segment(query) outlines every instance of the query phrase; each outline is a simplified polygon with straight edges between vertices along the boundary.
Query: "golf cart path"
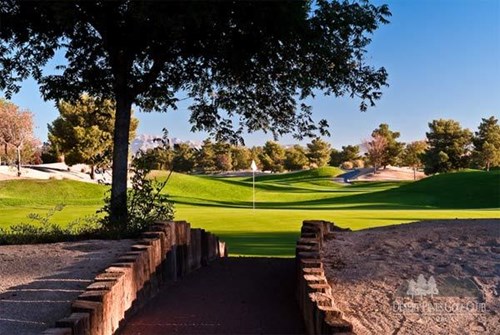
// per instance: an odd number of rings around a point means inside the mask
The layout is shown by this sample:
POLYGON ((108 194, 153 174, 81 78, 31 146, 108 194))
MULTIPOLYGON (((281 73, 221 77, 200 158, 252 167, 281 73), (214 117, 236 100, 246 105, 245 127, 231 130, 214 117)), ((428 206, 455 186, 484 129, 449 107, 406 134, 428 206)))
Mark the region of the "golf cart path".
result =
POLYGON ((294 259, 264 258, 224 258, 190 274, 173 284, 164 287, 160 293, 126 324, 120 334, 239 334, 303 334, 304 330, 302 321, 295 298, 294 282, 295 274, 294 259))

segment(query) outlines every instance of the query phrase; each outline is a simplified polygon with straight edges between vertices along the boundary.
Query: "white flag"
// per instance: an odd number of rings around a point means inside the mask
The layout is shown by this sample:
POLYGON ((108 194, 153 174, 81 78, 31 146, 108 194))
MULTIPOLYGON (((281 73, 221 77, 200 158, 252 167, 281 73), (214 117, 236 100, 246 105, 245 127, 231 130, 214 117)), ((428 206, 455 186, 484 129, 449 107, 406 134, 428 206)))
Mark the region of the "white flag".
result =
POLYGON ((251 167, 251 168, 253 172, 257 171, 257 166, 254 160, 252 160, 251 167))

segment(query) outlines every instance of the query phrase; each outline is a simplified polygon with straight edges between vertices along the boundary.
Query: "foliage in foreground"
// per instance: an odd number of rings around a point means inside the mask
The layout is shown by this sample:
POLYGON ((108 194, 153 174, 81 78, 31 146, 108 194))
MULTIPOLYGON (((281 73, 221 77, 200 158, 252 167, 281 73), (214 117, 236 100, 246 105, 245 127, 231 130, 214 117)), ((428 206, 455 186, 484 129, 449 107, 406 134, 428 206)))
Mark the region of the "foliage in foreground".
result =
POLYGON ((110 213, 110 202, 109 197, 105 198, 105 206, 96 212, 105 214, 104 218, 95 214, 74 220, 64 227, 52 221, 53 214, 62 210, 66 205, 58 204, 43 215, 32 213, 28 215, 29 222, 24 222, 12 225, 9 229, 0 229, 0 244, 18 244, 45 243, 93 238, 135 237, 159 220, 172 220, 174 213, 173 204, 162 191, 168 181, 168 178, 160 182, 155 179, 148 178, 154 161, 154 156, 139 152, 132 162, 132 188, 128 190, 128 199, 129 221, 118 227, 112 224, 109 217, 110 213))
MULTIPOLYGON (((123 222, 120 226, 116 226, 111 220, 111 201, 109 195, 105 200, 105 206, 97 212, 105 213, 105 217, 101 221, 103 229, 112 235, 121 236, 135 235, 145 230, 156 221, 163 220, 172 220, 174 216, 174 207, 172 202, 168 200, 168 196, 162 192, 169 179, 160 182, 155 179, 147 178, 155 163, 155 155, 139 151, 132 161, 132 188, 128 190, 127 201, 127 206, 129 214, 128 218, 128 222, 123 222)), ((166 145, 167 141, 162 144, 166 145)))
POLYGON ((164 111, 178 106, 178 93, 187 94, 192 103, 190 107, 193 129, 213 133, 217 139, 239 140, 243 131, 270 131, 276 136, 292 132, 299 138, 327 133, 327 120, 313 121, 311 107, 304 103, 320 91, 326 95, 360 97, 360 110, 364 111, 382 96, 381 88, 387 85, 386 69, 370 67, 366 53, 373 33, 379 26, 387 23, 391 14, 387 5, 375 6, 368 2, 326 1, 309 2, 297 1, 242 2, 238 1, 226 2, 119 1, 115 2, 69 1, 29 2, 14 0, 0 6, 2 25, 0 32, 0 87, 8 97, 19 90, 21 81, 31 76, 40 84, 44 100, 74 100, 83 93, 115 100, 117 104, 113 153, 113 179, 109 212, 110 218, 117 227, 128 218, 127 200, 128 136, 131 119, 130 110, 133 104, 145 111, 164 111), (56 64, 61 73, 47 75, 42 70, 60 48, 65 48, 66 60, 56 64), (236 126, 233 122, 234 118, 239 119, 236 126))
POLYGON ((0 228, 0 245, 7 244, 23 244, 46 243, 65 241, 79 240, 91 238, 102 238, 106 236, 102 230, 97 215, 92 215, 77 219, 71 222, 64 228, 59 224, 52 221, 52 218, 55 213, 64 210, 65 204, 58 204, 51 209, 44 215, 33 213, 28 214, 29 221, 13 225, 8 229, 0 228))

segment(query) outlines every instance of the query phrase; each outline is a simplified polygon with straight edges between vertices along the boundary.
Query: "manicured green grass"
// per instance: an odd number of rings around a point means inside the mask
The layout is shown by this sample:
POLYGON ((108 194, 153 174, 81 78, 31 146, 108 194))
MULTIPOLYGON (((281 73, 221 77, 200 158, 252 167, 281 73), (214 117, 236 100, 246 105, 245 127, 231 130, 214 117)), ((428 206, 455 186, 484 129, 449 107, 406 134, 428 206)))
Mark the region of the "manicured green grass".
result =
POLYGON ((79 205, 101 205, 103 197, 108 187, 99 185, 69 180, 36 180, 26 179, 24 180, 13 180, 0 182, 0 207, 5 206, 49 205, 61 203, 79 205))
POLYGON ((348 227, 354 230, 379 226, 397 224, 429 219, 482 218, 500 218, 499 210, 350 210, 295 210, 249 209, 221 208, 212 209, 189 206, 177 206, 177 218, 185 218, 195 227, 201 227, 216 233, 228 242, 230 255, 279 256, 293 256, 293 249, 299 233, 302 220, 310 219, 320 219, 332 221, 343 227, 348 227))
MULTIPOLYGON (((230 253, 234 255, 258 255, 291 256, 302 219, 323 219, 333 221, 341 226, 357 229, 429 219, 462 218, 500 218, 500 172, 469 171, 435 176, 416 182, 361 182, 350 185, 337 184, 331 180, 342 171, 334 168, 323 168, 316 170, 278 175, 267 175, 256 177, 256 210, 252 210, 252 177, 216 177, 173 174, 164 190, 176 204, 176 217, 191 222, 192 226, 205 228, 218 234, 228 242, 230 253)), ((62 223, 81 216, 93 213, 102 203, 102 197, 107 188, 102 186, 69 181, 21 181, 0 182, 0 227, 22 221, 28 213, 35 211, 42 213, 61 201, 69 205, 62 211, 54 216, 54 221, 62 223)), ((153 174, 159 179, 164 179, 167 173, 159 171, 153 174)))

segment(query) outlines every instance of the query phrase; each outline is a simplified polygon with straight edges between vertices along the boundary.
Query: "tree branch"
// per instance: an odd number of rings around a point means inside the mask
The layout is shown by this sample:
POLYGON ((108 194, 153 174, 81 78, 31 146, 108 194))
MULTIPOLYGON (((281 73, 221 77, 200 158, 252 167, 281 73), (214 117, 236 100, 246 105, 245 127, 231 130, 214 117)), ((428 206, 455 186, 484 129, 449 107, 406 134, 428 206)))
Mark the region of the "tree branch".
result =
POLYGON ((149 71, 139 78, 139 80, 135 82, 132 88, 132 95, 135 96, 140 95, 145 92, 152 83, 157 79, 165 64, 165 61, 160 57, 155 59, 153 65, 149 71))

